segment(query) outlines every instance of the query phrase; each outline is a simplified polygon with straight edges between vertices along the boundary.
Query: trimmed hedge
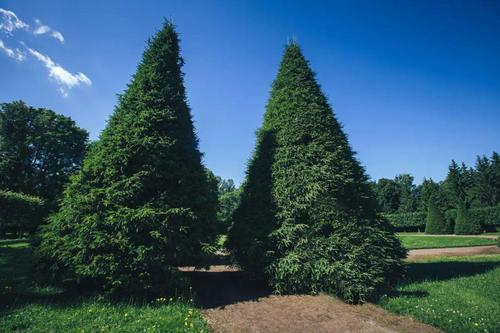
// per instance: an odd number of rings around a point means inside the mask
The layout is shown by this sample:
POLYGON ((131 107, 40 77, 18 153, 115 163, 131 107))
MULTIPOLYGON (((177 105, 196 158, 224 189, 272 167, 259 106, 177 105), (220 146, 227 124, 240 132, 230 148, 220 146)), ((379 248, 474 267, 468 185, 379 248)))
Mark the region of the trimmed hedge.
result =
MULTIPOLYGON (((426 216, 425 212, 413 212, 415 213, 382 214, 397 231, 423 231, 425 228, 425 222, 426 216)), ((500 206, 493 206, 495 207, 474 208, 468 210, 469 218, 480 223, 483 231, 495 231, 497 227, 500 227, 500 206)), ((445 218, 451 225, 455 225, 456 215, 456 209, 452 209, 445 212, 445 218)))
POLYGON ((452 231, 444 216, 444 215, 437 205, 435 203, 433 199, 429 200, 428 213, 426 218, 425 233, 428 234, 447 234, 452 233, 452 231))
POLYGON ((41 223, 45 215, 44 212, 44 201, 38 197, 10 191, 0 190, 0 234, 5 234, 9 232, 20 234, 27 232, 30 233, 34 232, 41 223))
POLYGON ((425 228, 426 216, 426 212, 414 212, 412 213, 385 214, 382 214, 396 230, 397 231, 423 231, 425 228))
POLYGON ((456 212, 455 226, 454 229, 455 234, 464 235, 473 234, 477 234, 481 233, 482 229, 480 222, 477 219, 471 218, 471 214, 469 214, 469 210, 464 205, 460 205, 456 212))

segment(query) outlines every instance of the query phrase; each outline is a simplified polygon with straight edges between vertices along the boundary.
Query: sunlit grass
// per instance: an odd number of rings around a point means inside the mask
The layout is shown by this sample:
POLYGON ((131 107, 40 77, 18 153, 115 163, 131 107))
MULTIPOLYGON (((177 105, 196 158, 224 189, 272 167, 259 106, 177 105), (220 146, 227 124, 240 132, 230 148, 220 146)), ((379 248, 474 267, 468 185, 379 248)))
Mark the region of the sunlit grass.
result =
POLYGON ((473 246, 494 245, 498 242, 494 239, 483 238, 477 237, 465 237, 443 236, 429 236, 413 234, 397 234, 402 243, 404 247, 410 250, 413 249, 439 248, 456 247, 468 247, 473 246))
POLYGON ((389 310, 401 314, 409 314, 420 320, 449 332, 459 333, 464 332, 500 332, 500 255, 491 255, 487 256, 461 257, 441 257, 418 261, 408 263, 408 275, 405 283, 398 287, 396 295, 383 297, 380 305, 389 310))

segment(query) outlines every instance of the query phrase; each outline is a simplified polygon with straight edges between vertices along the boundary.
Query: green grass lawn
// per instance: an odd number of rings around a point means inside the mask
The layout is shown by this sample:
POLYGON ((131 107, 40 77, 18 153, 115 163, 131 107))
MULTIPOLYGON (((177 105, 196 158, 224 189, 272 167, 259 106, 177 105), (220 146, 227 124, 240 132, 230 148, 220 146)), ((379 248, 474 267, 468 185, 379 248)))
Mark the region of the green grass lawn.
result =
POLYGON ((39 286, 33 283, 30 277, 30 270, 32 262, 32 255, 27 243, 22 240, 2 240, 0 244, 0 332, 132 332, 209 332, 208 328, 201 316, 200 312, 193 307, 190 302, 172 298, 159 298, 150 302, 126 301, 115 302, 97 297, 84 297, 68 293, 50 286, 39 286))
POLYGON ((399 314, 408 314, 419 320, 449 332, 457 333, 466 332, 500 332, 500 255, 490 255, 486 256, 462 257, 442 257, 416 261, 408 263, 408 275, 406 281, 399 287, 394 295, 382 297, 380 303, 384 308, 399 314))
POLYGON ((497 240, 477 237, 464 237, 442 236, 429 236, 413 234, 404 234, 400 233, 398 236, 402 242, 403 246, 409 250, 414 249, 439 248, 454 247, 465 247, 472 246, 489 245, 493 245, 497 244, 497 240))

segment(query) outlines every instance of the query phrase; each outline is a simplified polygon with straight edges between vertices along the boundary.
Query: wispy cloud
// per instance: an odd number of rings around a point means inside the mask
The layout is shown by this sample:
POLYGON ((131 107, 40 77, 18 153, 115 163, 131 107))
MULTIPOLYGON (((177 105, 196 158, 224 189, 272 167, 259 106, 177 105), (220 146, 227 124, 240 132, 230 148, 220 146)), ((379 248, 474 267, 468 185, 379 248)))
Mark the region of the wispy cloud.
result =
MULTIPOLYGON (((0 38, 0 53, 5 53, 7 56, 20 62, 25 61, 27 52, 44 64, 48 71, 49 78, 55 81, 59 86, 58 91, 66 98, 69 90, 76 86, 83 85, 92 86, 92 81, 86 75, 80 72, 72 73, 53 61, 49 56, 27 46, 24 42, 20 41, 25 49, 14 48, 8 47, 0 38)), ((36 36, 43 35, 47 35, 57 40, 63 44, 65 40, 63 34, 42 23, 39 19, 35 19, 36 27, 32 28, 26 23, 19 19, 15 13, 6 9, 0 8, 0 33, 6 34, 7 38, 11 38, 16 30, 24 30, 36 36)))
POLYGON ((46 25, 43 25, 41 21, 39 19, 35 19, 35 21, 37 25, 37 28, 32 32, 36 35, 39 35, 48 34, 62 43, 64 43, 64 38, 61 32, 55 30, 46 25))
POLYGON ((6 46, 2 40, 0 38, 0 50, 1 50, 8 56, 20 62, 24 61, 26 57, 25 53, 19 49, 17 48, 13 49, 6 46))
POLYGON ((80 72, 74 74, 68 71, 58 64, 55 63, 50 57, 39 52, 31 48, 26 47, 30 54, 43 63, 49 72, 49 77, 55 80, 59 85, 59 90, 64 97, 68 96, 68 90, 72 88, 81 84, 91 86, 92 82, 86 75, 80 72))
POLYGON ((11 11, 0 8, 0 31, 2 31, 9 35, 12 35, 12 32, 18 29, 28 30, 29 29, 29 25, 19 19, 15 13, 11 11))

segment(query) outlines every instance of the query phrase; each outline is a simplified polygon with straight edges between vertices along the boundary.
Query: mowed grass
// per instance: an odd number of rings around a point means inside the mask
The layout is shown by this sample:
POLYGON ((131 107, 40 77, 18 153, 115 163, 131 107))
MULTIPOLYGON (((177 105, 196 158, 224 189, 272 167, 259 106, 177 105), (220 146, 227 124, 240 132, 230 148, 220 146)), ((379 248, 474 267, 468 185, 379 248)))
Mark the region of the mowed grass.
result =
POLYGON ((421 321, 449 332, 457 333, 466 332, 500 332, 500 255, 487 255, 483 256, 459 257, 441 257, 416 261, 408 263, 408 275, 406 281, 398 287, 395 295, 383 297, 380 302, 385 309, 400 314, 410 315, 421 321))
POLYGON ((171 297, 160 298, 150 301, 112 301, 97 296, 89 297, 68 293, 50 286, 39 286, 33 283, 30 274, 33 259, 28 243, 22 240, 5 240, 0 242, 0 332, 133 332, 208 332, 209 330, 199 311, 193 307, 190 301, 171 297))
POLYGON ((459 247, 481 246, 486 245, 497 245, 497 239, 492 239, 476 237, 445 236, 429 236, 413 234, 398 234, 398 236, 401 241, 403 246, 409 250, 416 249, 438 248, 459 247))

